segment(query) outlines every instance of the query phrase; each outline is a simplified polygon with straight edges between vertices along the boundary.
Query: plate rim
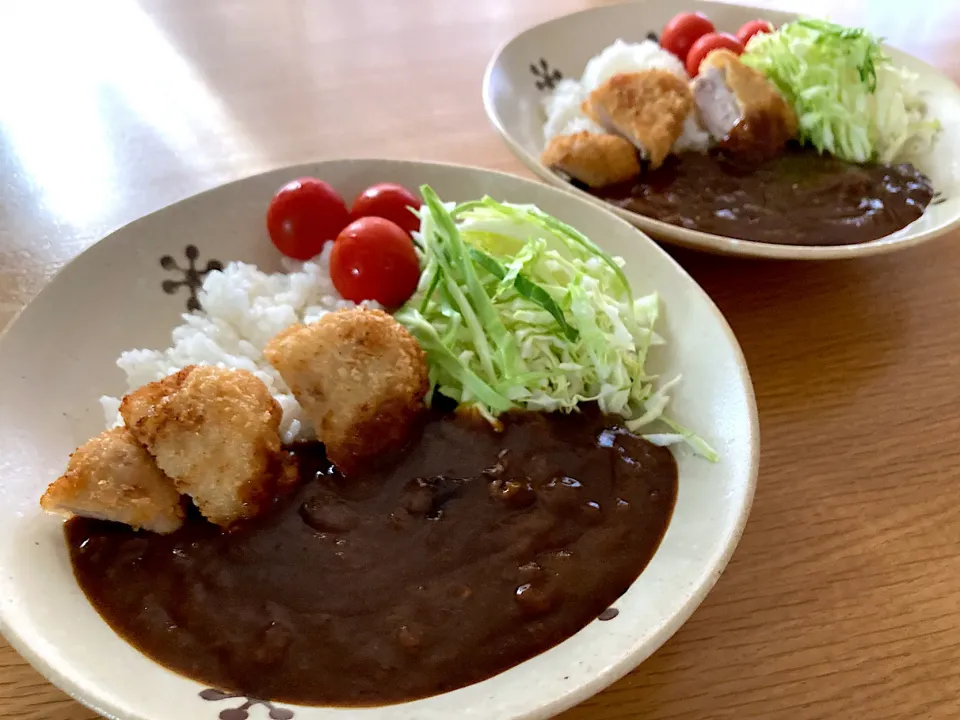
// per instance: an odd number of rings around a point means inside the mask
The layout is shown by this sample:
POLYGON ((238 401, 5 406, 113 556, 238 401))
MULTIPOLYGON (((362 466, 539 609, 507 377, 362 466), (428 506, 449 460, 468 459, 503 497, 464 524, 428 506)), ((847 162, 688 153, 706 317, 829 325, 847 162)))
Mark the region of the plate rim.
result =
MULTIPOLYGON (((544 701, 536 708, 516 716, 517 720, 539 720, 551 717, 578 704, 600 692, 638 667, 663 646, 696 611, 724 573, 742 538, 755 500, 761 454, 759 416, 755 388, 742 348, 730 325, 712 298, 694 277, 664 249, 640 229, 612 213, 606 213, 608 219, 621 224, 624 230, 639 235, 651 251, 660 254, 672 269, 691 283, 701 295, 709 312, 731 347, 748 408, 748 421, 745 434, 750 446, 747 471, 734 522, 728 528, 726 545, 707 567, 704 579, 649 640, 614 664, 603 667, 589 679, 567 692, 544 701)), ((450 170, 482 174, 534 186, 545 191, 564 193, 561 189, 503 171, 450 162, 428 160, 346 156, 320 159, 268 168, 177 198, 107 232, 62 265, 34 297, 20 310, 0 333, 0 352, 10 339, 10 331, 26 317, 63 272, 99 243, 183 202, 267 175, 286 172, 293 175, 307 169, 343 163, 383 164, 412 167, 432 166, 450 170)), ((112 720, 153 720, 148 710, 121 707, 111 702, 109 688, 97 684, 83 685, 82 680, 61 672, 44 658, 46 654, 7 620, 6 603, 0 603, 0 635, 48 681, 86 707, 112 720)), ((284 703, 282 705, 309 710, 341 710, 345 708, 284 703)), ((194 682, 198 682, 157 664, 157 668, 194 682)))
MULTIPOLYGON (((869 242, 850 245, 792 245, 751 241, 684 228, 620 208, 593 196, 565 181, 547 168, 509 133, 495 109, 492 87, 492 76, 505 50, 520 38, 552 23, 616 7, 633 6, 640 8, 653 0, 630 0, 626 2, 587 8, 548 19, 520 30, 499 45, 485 67, 481 90, 482 102, 487 119, 513 155, 529 170, 547 184, 600 206, 642 231, 656 237, 655 241, 710 254, 762 259, 817 261, 850 259, 883 255, 913 247, 945 235, 960 227, 960 214, 946 225, 902 238, 893 237, 893 233, 869 242)), ((730 7, 768 12, 772 9, 743 2, 729 2, 718 0, 687 0, 687 4, 706 11, 711 8, 730 7)), ((951 83, 960 90, 960 86, 937 68, 924 60, 899 49, 883 44, 884 49, 892 49, 924 67, 925 71, 951 83)), ((802 14, 773 8, 777 14, 798 19, 802 14)))

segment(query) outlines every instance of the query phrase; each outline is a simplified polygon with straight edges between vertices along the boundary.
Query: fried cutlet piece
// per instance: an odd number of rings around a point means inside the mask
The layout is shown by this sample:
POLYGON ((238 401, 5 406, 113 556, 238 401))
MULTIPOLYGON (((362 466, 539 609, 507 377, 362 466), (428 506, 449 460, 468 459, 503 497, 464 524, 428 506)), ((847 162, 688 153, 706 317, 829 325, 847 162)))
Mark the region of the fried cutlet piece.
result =
POLYGON ((182 525, 184 518, 181 497, 170 478, 161 471, 152 457, 124 426, 103 432, 71 453, 66 472, 48 487, 40 502, 44 510, 57 514, 74 515, 116 522, 159 533, 171 533, 182 525))
POLYGON ((653 69, 638 72, 616 74, 591 93, 584 105, 584 111, 609 132, 622 136, 633 144, 649 162, 652 169, 660 166, 683 131, 684 123, 693 106, 692 95, 687 83, 672 73, 664 70, 653 69))
POLYGON ((543 164, 553 170, 561 172, 591 187, 598 188, 632 179, 640 173, 640 166, 635 147, 628 141, 616 135, 604 134, 583 131, 568 135, 559 135, 552 138, 541 156, 543 164))
POLYGON ((213 523, 226 527, 239 520, 255 516, 275 495, 281 482, 290 471, 282 454, 279 432, 282 410, 263 382, 247 371, 205 366, 189 366, 163 379, 146 385, 124 397, 119 409, 127 427, 155 458, 159 467, 172 478, 177 489, 192 498, 202 514, 213 523))
POLYGON ((699 76, 691 83, 697 112, 704 127, 728 152, 762 158, 772 157, 782 151, 787 142, 797 134, 798 124, 796 114, 777 89, 761 72, 744 64, 735 54, 727 50, 716 50, 707 55, 701 64, 699 76))
POLYGON ((425 406, 424 398, 429 388, 428 369, 423 351, 410 333, 390 315, 378 310, 355 308, 328 313, 315 323, 290 327, 273 338, 264 349, 264 356, 276 368, 314 425, 318 437, 325 445, 328 458, 345 475, 355 472, 366 462, 385 452, 401 447, 407 440, 425 406))

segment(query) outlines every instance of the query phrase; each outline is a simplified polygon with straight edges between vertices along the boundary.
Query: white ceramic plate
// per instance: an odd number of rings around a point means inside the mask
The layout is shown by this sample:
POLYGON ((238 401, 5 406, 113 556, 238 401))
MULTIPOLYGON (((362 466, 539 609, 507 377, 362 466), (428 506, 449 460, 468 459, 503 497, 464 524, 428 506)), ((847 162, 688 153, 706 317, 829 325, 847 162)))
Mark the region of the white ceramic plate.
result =
POLYGON ((737 544, 753 498, 759 448, 756 408, 747 369, 737 343, 721 314, 697 284, 650 239, 599 207, 538 183, 490 171, 437 164, 367 160, 341 160, 288 168, 228 184, 169 206, 113 233, 75 259, 31 303, 0 340, 0 428, 0 625, 8 640, 51 681, 103 715, 124 720, 209 720, 242 716, 223 711, 249 706, 250 719, 338 720, 416 720, 545 718, 585 699, 637 666, 676 631, 712 588, 737 544), (42 514, 37 502, 45 487, 62 472, 70 451, 104 428, 98 396, 123 393, 126 381, 113 361, 124 348, 165 347, 190 294, 186 285, 165 293, 164 280, 192 280, 184 269, 203 269, 210 259, 246 261, 275 272, 281 263, 265 232, 264 213, 274 192, 286 181, 305 174, 325 178, 348 197, 374 182, 394 181, 414 188, 429 182, 444 199, 461 201, 489 194, 498 199, 535 204, 583 231, 606 249, 627 259, 626 271, 638 293, 658 289, 666 303, 662 328, 670 344, 655 360, 663 370, 685 375, 672 410, 679 421, 700 430, 717 447, 723 459, 715 465, 678 451, 680 487, 675 513, 656 556, 629 591, 614 604, 620 614, 610 622, 594 622, 562 644, 492 679, 443 695, 402 705, 350 710, 262 704, 244 697, 225 696, 158 666, 125 643, 100 619, 75 582, 58 519, 42 514), (177 268, 159 260, 166 255, 178 260, 177 268))
POLYGON ((588 60, 617 39, 638 43, 651 32, 659 34, 665 23, 681 10, 705 12, 719 31, 735 32, 743 23, 761 17, 779 25, 798 18, 793 14, 724 3, 689 0, 679 4, 673 0, 641 0, 634 2, 594 8, 543 23, 512 38, 495 55, 488 66, 483 83, 483 103, 489 119, 515 155, 538 176, 548 182, 605 207, 660 240, 694 249, 729 255, 792 259, 829 259, 868 256, 913 246, 942 234, 960 224, 960 88, 930 65, 895 49, 887 48, 894 61, 919 74, 918 87, 926 93, 931 113, 944 127, 931 153, 916 159, 915 165, 931 179, 938 196, 921 218, 898 232, 869 243, 843 246, 790 246, 746 241, 682 228, 609 205, 568 184, 538 161, 544 146, 542 100, 555 82, 565 75, 579 79, 588 60))

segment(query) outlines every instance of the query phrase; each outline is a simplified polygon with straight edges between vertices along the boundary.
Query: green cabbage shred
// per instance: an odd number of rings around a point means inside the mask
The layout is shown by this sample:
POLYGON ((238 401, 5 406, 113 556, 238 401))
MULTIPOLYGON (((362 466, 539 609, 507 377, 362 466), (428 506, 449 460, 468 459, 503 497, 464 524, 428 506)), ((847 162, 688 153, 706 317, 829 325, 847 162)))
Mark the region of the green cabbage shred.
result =
POLYGON ((861 163, 872 161, 889 163, 915 155, 929 148, 940 126, 938 122, 927 118, 925 102, 913 89, 917 76, 908 70, 895 66, 882 48, 879 40, 863 29, 849 28, 822 20, 803 19, 784 25, 775 33, 754 35, 741 60, 764 73, 779 89, 798 116, 801 141, 847 161, 861 163))
POLYGON ((443 395, 482 414, 495 425, 500 414, 515 409, 550 412, 572 412, 581 403, 595 401, 604 412, 623 416, 627 428, 635 432, 659 423, 666 431, 645 436, 661 446, 684 442, 713 462, 718 455, 704 440, 664 416, 669 391, 679 378, 656 387, 658 378, 644 369, 649 348, 664 342, 654 331, 660 303, 656 293, 635 299, 619 258, 611 257, 578 231, 532 206, 501 203, 490 198, 459 204, 444 204, 429 186, 422 186, 421 230, 415 235, 424 270, 416 293, 395 316, 417 339, 427 355, 432 386, 443 395))

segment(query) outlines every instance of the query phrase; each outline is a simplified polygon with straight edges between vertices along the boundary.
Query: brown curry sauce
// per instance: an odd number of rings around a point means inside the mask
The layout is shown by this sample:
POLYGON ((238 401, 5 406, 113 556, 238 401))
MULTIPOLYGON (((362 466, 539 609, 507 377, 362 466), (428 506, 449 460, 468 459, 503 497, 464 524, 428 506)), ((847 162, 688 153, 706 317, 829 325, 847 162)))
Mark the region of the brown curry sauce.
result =
POLYGON ((572 416, 528 414, 507 416, 502 434, 478 420, 437 412, 426 422, 420 442, 379 470, 346 481, 328 464, 318 443, 292 447, 300 463, 301 486, 263 516, 227 534, 193 514, 182 529, 171 535, 155 535, 100 521, 73 518, 65 529, 77 581, 100 614, 127 641, 165 666, 211 686, 272 700, 317 705, 377 705, 420 698, 471 684, 501 672, 565 640, 604 612, 635 580, 657 548, 671 516, 677 494, 677 469, 672 454, 632 435, 591 407, 572 416))
POLYGON ((751 241, 795 245, 848 245, 873 241, 900 230, 919 218, 935 196, 930 181, 912 165, 854 164, 820 154, 813 148, 792 145, 783 153, 767 160, 737 160, 717 150, 706 154, 688 153, 670 156, 658 170, 647 170, 635 181, 600 189, 583 188, 588 192, 626 210, 692 230, 751 241))

